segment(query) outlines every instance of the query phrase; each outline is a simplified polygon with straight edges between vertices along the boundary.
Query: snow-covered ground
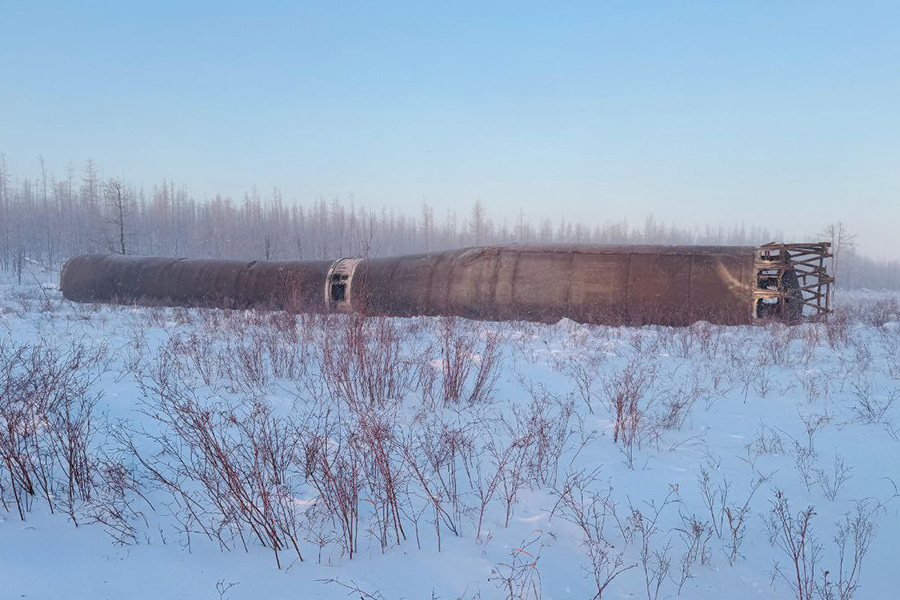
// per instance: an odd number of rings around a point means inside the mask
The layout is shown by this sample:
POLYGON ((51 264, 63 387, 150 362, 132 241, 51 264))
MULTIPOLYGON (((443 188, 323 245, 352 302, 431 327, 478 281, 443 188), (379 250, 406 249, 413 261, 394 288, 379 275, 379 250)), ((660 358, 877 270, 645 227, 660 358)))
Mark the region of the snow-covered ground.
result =
POLYGON ((607 579, 602 598, 798 598, 798 574, 789 550, 797 549, 801 588, 811 581, 809 598, 851 598, 892 598, 900 584, 897 543, 900 533, 900 319, 897 295, 869 293, 838 297, 844 309, 827 324, 627 329, 573 324, 477 323, 432 319, 358 321, 221 311, 74 305, 63 300, 56 289, 0 285, 0 572, 0 598, 442 598, 595 598, 607 579), (35 496, 21 495, 24 472, 32 474, 35 496), (840 562, 840 531, 847 533, 843 566, 840 562), (812 506, 803 546, 803 511, 812 506), (854 573, 854 552, 867 550, 854 573))

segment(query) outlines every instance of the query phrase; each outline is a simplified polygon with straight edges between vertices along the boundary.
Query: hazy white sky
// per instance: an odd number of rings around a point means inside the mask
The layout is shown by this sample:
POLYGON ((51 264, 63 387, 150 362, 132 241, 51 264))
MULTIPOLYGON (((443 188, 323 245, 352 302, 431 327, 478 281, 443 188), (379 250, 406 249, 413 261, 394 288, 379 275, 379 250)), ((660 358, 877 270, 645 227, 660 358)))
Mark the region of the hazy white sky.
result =
POLYGON ((357 203, 394 206, 414 214, 424 198, 436 207, 463 210, 480 198, 493 216, 514 216, 521 207, 531 219, 563 215, 581 221, 642 220, 647 213, 679 225, 762 223, 796 236, 818 232, 826 222, 842 220, 858 233, 861 249, 872 256, 900 258, 900 29, 900 2, 452 2, 67 2, 0 0, 0 146, 17 174, 36 174, 38 154, 60 175, 68 162, 94 158, 107 173, 149 186, 165 177, 188 185, 197 195, 241 194, 252 185, 281 188, 286 197, 301 200, 353 195, 357 203))

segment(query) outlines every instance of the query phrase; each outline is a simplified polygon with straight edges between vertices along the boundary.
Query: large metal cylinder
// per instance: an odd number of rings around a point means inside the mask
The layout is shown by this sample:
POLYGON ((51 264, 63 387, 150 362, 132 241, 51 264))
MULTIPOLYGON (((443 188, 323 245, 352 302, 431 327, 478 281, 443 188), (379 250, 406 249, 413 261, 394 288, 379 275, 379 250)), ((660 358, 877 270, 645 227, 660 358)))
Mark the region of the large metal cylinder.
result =
POLYGON ((325 310, 322 292, 331 261, 246 261, 125 256, 116 254, 102 255, 79 255, 72 258, 64 265, 60 275, 60 287, 66 299, 82 302, 233 308, 259 308, 275 310, 325 310))
POLYGON ((640 323, 685 324, 700 319, 732 323, 749 321, 752 309, 753 264, 756 248, 730 248, 659 246, 541 246, 511 245, 414 256, 366 260, 358 264, 354 278, 366 295, 357 298, 369 312, 400 315, 456 315, 477 319, 555 322, 563 318, 585 323, 634 324, 640 323))
MULTIPOLYGON (((553 322, 566 318, 582 323, 687 325, 700 319, 723 324, 747 323, 761 315, 761 294, 771 296, 777 288, 761 286, 759 247, 692 246, 520 245, 514 244, 397 257, 327 261, 241 261, 152 258, 115 255, 83 255, 72 258, 62 270, 60 286, 66 299, 82 302, 108 302, 232 308, 258 308, 299 311, 351 311, 392 316, 451 315, 477 319, 553 322)), ((779 316, 798 316, 801 305, 785 286, 797 288, 789 263, 778 274, 779 316)))

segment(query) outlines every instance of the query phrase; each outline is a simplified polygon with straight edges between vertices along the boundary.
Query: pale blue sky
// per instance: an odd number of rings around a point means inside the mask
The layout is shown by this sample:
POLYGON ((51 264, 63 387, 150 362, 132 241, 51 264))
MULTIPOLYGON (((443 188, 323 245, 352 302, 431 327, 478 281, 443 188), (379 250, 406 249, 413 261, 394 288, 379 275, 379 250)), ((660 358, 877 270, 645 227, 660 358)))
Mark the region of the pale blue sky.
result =
POLYGON ((723 223, 769 224, 790 234, 813 233, 828 221, 842 220, 860 234, 861 249, 874 256, 900 257, 900 2, 453 2, 67 2, 0 0, 0 149, 18 174, 35 174, 38 154, 60 175, 68 162, 94 158, 106 173, 147 185, 172 177, 201 196, 220 192, 238 197, 254 183, 264 190, 277 184, 287 198, 354 197, 357 203, 392 206, 417 214, 423 197, 436 207, 465 210, 480 198, 494 216, 514 216, 521 207, 531 219, 564 215, 582 221, 641 220, 647 214, 685 226, 723 223))

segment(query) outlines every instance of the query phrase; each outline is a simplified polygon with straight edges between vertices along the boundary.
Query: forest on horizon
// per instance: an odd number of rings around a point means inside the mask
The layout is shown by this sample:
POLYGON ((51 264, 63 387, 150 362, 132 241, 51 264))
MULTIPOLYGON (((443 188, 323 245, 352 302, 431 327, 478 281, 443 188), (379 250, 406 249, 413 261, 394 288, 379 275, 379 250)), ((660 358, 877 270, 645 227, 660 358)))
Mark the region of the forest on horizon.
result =
POLYGON ((572 221, 562 214, 555 222, 545 218, 534 223, 521 213, 515 220, 493 218, 483 201, 477 200, 461 212, 450 210, 436 214, 435 208, 424 201, 415 215, 389 207, 369 208, 341 198, 320 198, 307 204, 283 198, 278 187, 263 193, 254 186, 239 199, 218 195, 211 198, 196 198, 187 187, 164 180, 148 189, 119 178, 103 178, 96 162, 87 159, 80 167, 70 166, 61 178, 47 170, 41 158, 36 177, 11 173, 5 155, 0 154, 0 270, 21 280, 30 270, 53 271, 75 254, 113 252, 140 255, 267 260, 327 259, 348 256, 387 256, 502 243, 691 244, 756 245, 772 241, 831 241, 837 251, 836 281, 839 287, 900 290, 900 261, 872 259, 857 252, 855 235, 837 222, 818 232, 810 232, 806 239, 785 239, 781 232, 739 223, 726 227, 720 225, 688 228, 662 223, 649 214, 641 224, 633 224, 624 219, 589 223, 572 221))

